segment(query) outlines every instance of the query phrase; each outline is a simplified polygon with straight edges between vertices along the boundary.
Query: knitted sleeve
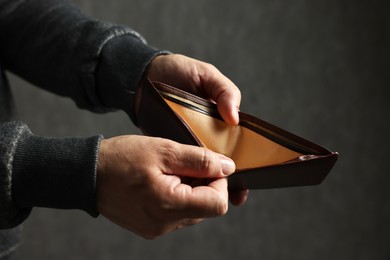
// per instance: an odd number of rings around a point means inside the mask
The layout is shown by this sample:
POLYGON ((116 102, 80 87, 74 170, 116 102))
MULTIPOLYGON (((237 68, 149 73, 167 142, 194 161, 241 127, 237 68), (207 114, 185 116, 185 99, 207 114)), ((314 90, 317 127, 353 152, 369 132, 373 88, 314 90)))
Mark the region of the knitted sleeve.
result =
POLYGON ((149 62, 157 55, 167 53, 149 46, 141 35, 127 26, 113 24, 90 18, 66 0, 0 0, 0 30, 1 34, 0 49, 0 58, 5 68, 24 78, 37 86, 58 94, 71 97, 79 107, 89 109, 96 112, 105 112, 114 109, 123 109, 134 119, 132 102, 135 91, 149 62), (107 45, 116 46, 109 51, 101 52, 107 45), (120 72, 113 69, 120 68, 120 72), (99 76, 97 70, 99 66, 99 76))
POLYGON ((95 183, 96 177, 96 162, 101 136, 96 136, 85 138, 51 138, 34 136, 25 124, 18 122, 0 123, 0 228, 8 228, 18 225, 27 217, 34 206, 67 209, 81 209, 93 216, 97 216, 95 183))

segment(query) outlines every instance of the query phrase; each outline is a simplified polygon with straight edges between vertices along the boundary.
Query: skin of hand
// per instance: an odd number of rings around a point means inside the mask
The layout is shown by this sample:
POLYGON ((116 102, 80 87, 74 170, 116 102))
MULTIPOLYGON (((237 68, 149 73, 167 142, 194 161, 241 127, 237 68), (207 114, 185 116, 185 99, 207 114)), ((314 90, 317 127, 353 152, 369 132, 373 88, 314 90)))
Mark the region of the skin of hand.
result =
POLYGON ((219 111, 225 122, 231 125, 237 125, 239 121, 238 114, 241 98, 241 94, 237 86, 229 79, 220 72, 216 67, 211 64, 207 63, 178 54, 171 54, 169 55, 161 55, 154 58, 148 67, 146 74, 149 79, 165 83, 202 97, 211 99, 216 102, 219 111))
MULTIPOLYGON (((150 80, 159 81, 173 86, 202 97, 210 99, 215 102, 220 113, 225 122, 231 125, 236 125, 240 122, 238 114, 241 98, 241 94, 237 86, 214 66, 210 64, 179 54, 170 54, 168 55, 161 55, 154 58, 148 67, 146 75, 150 80)), ((244 204, 247 199, 249 190, 229 192, 230 203, 237 206, 244 204)))
POLYGON ((202 219, 224 215, 227 211, 228 207, 227 176, 235 171, 234 162, 228 158, 204 148, 180 144, 166 139, 148 137, 144 136, 128 135, 103 140, 100 147, 97 170, 97 206, 100 213, 118 225, 148 239, 153 239, 175 230, 201 222, 202 219))
MULTIPOLYGON (((228 192, 226 177, 235 171, 234 162, 230 159, 205 148, 180 144, 166 139, 131 135, 102 140, 99 150, 97 170, 97 208, 101 214, 118 225, 148 239, 153 239, 177 229, 198 223, 207 218, 224 215, 228 209, 228 200, 234 205, 240 205, 246 202, 248 190, 237 192, 228 192)), ((148 78, 166 83, 203 97, 208 98, 216 102, 220 113, 226 122, 231 125, 238 125, 238 113, 241 97, 240 91, 233 83, 212 65, 181 55, 171 54, 154 57, 145 73, 148 78)))

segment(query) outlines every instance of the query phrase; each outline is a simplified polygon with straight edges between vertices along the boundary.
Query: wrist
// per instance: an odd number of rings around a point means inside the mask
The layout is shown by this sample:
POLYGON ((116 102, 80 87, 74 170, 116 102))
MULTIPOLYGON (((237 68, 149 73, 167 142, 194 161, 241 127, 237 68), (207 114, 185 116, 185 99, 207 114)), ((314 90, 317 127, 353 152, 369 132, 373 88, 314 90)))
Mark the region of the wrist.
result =
POLYGON ((66 209, 81 209, 93 216, 97 216, 96 205, 96 170, 97 152, 102 136, 95 136, 87 138, 48 138, 35 136, 31 135, 19 141, 14 157, 12 189, 12 194, 14 202, 21 208, 44 207, 66 209))
POLYGON ((155 49, 132 35, 125 35, 113 39, 107 42, 101 51, 99 63, 96 73, 96 79, 98 92, 104 106, 111 108, 124 110, 135 123, 134 102, 135 94, 136 90, 139 85, 147 67, 153 58, 166 52, 155 49))

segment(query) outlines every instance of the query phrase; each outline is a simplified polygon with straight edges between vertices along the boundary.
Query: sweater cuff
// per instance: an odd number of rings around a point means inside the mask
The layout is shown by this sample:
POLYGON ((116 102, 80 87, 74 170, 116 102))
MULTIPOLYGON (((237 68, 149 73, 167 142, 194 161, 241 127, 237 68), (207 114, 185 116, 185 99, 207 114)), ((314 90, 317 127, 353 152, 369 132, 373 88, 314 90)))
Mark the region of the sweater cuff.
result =
POLYGON ((99 62, 96 73, 96 83, 99 95, 103 104, 107 107, 111 108, 124 110, 130 117, 136 125, 134 106, 135 92, 140 83, 144 73, 147 67, 154 57, 164 54, 168 54, 170 52, 158 50, 148 45, 140 39, 132 35, 124 35, 112 39, 105 44, 101 52, 99 62))
POLYGON ((31 135, 19 141, 14 155, 12 183, 12 197, 15 204, 21 208, 44 207, 64 209, 80 209, 95 217, 99 215, 96 208, 96 166, 97 162, 99 145, 102 138, 101 136, 97 136, 86 138, 48 138, 35 136, 31 135))

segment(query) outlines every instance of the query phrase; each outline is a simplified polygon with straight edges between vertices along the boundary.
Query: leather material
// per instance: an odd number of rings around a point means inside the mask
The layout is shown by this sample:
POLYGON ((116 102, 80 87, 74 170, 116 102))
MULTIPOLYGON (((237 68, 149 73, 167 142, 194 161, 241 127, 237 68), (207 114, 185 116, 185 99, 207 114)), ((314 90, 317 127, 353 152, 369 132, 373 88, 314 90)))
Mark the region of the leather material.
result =
POLYGON ((142 132, 147 135, 167 138, 185 144, 202 146, 232 158, 236 164, 236 172, 228 178, 229 184, 229 190, 276 188, 286 187, 312 185, 320 184, 328 174, 338 158, 338 153, 331 152, 320 146, 246 113, 239 112, 240 122, 238 126, 229 126, 223 121, 216 108, 216 104, 176 88, 162 83, 145 80, 140 93, 137 122, 142 132))

